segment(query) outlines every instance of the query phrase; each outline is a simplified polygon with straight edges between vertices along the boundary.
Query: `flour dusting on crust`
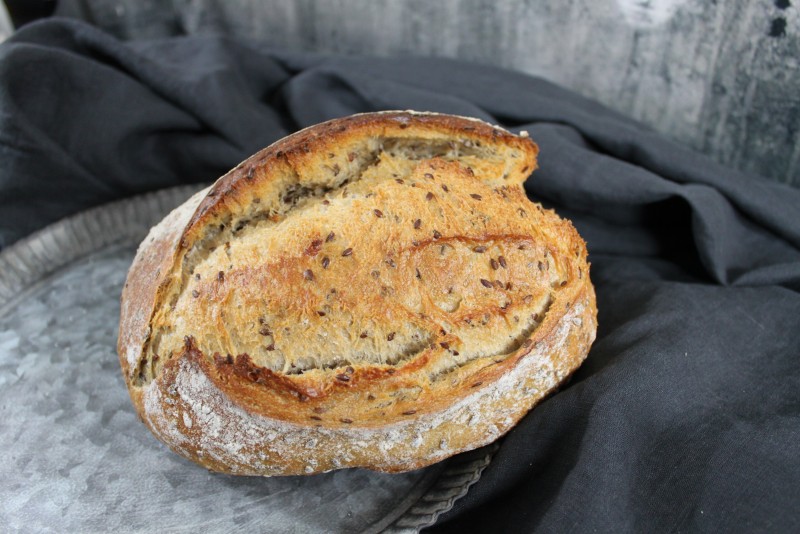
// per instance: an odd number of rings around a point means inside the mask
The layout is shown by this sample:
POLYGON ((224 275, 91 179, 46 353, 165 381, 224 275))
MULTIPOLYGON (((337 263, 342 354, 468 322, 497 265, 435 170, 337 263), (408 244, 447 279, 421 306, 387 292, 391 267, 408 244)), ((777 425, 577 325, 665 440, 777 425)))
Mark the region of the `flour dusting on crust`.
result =
POLYGON ((576 332, 576 322, 586 315, 587 302, 576 304, 561 320, 553 337, 533 348, 512 371, 439 413, 379 428, 343 428, 337 429, 296 425, 250 413, 233 403, 209 379, 197 363, 185 358, 181 360, 172 386, 165 393, 159 380, 149 383, 144 396, 145 416, 152 429, 175 450, 229 466, 232 473, 248 475, 286 475, 285 459, 299 454, 304 457, 303 473, 313 473, 340 468, 361 466, 359 459, 369 455, 374 461, 373 469, 395 471, 416 464, 423 456, 431 463, 493 441, 508 431, 525 412, 550 392, 574 370, 565 352, 570 335, 576 332), (472 427, 482 438, 467 445, 459 444, 458 429, 465 425, 472 427))
MULTIPOLYGON (((146 237, 140 245, 129 272, 140 272, 144 275, 156 276, 156 272, 148 273, 156 265, 163 261, 146 252, 156 243, 161 242, 168 243, 179 238, 183 228, 187 225, 202 200, 211 188, 209 187, 196 193, 188 200, 176 208, 158 224, 151 228, 146 237)), ((143 307, 134 305, 135 300, 122 298, 122 308, 119 352, 123 354, 129 370, 137 370, 142 353, 142 346, 150 333, 150 328, 148 324, 150 318, 143 307)), ((133 279, 133 284, 140 281, 133 279)))

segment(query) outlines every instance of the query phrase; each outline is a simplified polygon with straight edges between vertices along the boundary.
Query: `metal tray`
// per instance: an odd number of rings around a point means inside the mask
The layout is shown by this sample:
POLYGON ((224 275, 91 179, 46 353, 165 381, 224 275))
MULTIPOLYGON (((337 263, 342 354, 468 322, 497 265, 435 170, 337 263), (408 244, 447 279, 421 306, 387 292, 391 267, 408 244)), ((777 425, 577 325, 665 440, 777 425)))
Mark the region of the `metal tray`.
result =
POLYGON ((476 482, 497 447, 491 445, 415 472, 393 475, 353 469, 306 477, 258 478, 212 474, 181 458, 156 441, 136 417, 122 379, 115 351, 120 291, 137 246, 150 227, 199 188, 179 187, 106 205, 61 221, 0 252, 0 523, 15 531, 56 532, 412 532, 431 524, 476 482))

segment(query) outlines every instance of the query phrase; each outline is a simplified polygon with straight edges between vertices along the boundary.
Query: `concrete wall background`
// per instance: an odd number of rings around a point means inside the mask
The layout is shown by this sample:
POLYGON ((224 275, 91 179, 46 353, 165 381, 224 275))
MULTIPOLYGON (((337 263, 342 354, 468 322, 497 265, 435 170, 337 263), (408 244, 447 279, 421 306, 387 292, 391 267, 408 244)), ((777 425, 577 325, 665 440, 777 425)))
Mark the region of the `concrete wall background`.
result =
POLYGON ((391 55, 432 55, 458 58, 507 67, 542 76, 640 120, 672 138, 705 153, 729 166, 800 187, 800 0, 523 0, 215 0, 134 1, 64 0, 57 11, 88 19, 121 37, 130 39, 185 33, 227 33, 257 37, 279 47, 350 54, 391 55))

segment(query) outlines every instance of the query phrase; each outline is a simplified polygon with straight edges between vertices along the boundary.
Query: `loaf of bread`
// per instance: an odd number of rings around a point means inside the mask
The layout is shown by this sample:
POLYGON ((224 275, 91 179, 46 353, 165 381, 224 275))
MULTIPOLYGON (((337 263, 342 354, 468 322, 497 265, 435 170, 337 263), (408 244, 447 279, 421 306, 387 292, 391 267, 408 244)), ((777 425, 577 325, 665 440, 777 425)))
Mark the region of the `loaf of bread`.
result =
POLYGON ((355 466, 390 472, 416 469, 496 440, 581 365, 596 334, 596 307, 584 243, 570 223, 527 199, 521 184, 536 166, 537 146, 529 139, 473 119, 415 112, 384 112, 337 119, 298 132, 257 153, 168 215, 141 244, 123 290, 118 353, 134 407, 151 431, 177 453, 215 471, 246 475, 297 475, 355 466))

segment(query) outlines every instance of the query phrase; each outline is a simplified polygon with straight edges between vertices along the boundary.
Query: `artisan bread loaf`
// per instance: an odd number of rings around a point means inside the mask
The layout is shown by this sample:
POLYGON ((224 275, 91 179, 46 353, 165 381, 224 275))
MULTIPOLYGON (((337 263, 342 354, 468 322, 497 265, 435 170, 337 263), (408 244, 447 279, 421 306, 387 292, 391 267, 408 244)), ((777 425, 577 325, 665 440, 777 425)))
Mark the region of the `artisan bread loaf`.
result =
POLYGON ((355 466, 391 472, 415 469, 496 440, 581 365, 596 334, 596 309, 585 244, 570 223, 527 199, 521 184, 535 167, 538 148, 531 140, 476 120, 436 114, 385 112, 338 119, 300 131, 255 154, 166 217, 141 244, 123 290, 118 353, 131 398, 145 425, 174 451, 214 471, 248 475, 296 475, 355 466))

